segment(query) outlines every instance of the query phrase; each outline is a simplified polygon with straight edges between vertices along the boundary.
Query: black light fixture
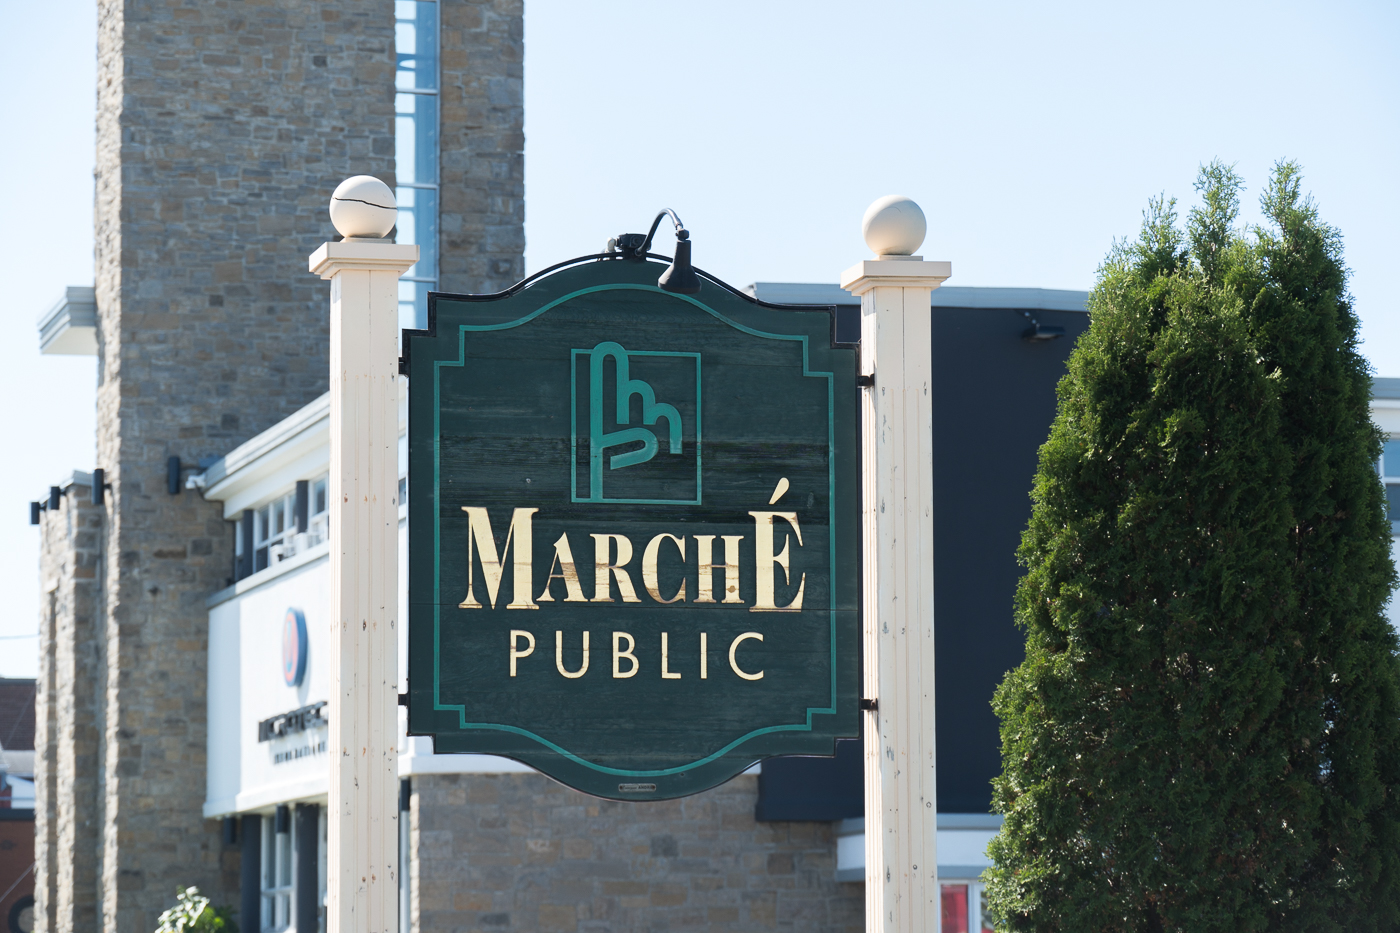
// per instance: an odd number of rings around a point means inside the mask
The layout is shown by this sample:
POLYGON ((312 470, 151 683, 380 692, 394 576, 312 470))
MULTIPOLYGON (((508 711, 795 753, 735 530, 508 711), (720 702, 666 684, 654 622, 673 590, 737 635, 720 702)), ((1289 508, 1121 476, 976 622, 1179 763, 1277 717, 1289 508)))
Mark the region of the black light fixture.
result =
POLYGON ((61 500, 63 494, 61 488, 57 486, 51 486, 49 492, 48 501, 47 505, 49 510, 56 511, 60 508, 61 500))
POLYGON ((609 242, 609 250, 620 250, 623 258, 642 260, 650 250, 654 236, 662 219, 668 215, 674 223, 677 240, 675 255, 671 264, 658 279, 658 286, 664 291, 683 294, 695 294, 700 291, 701 282, 692 265, 692 246, 688 231, 674 210, 667 208, 659 212, 645 237, 638 234, 623 234, 609 242))
POLYGON ((1061 326, 1049 325, 1043 325, 1028 311, 1022 309, 1021 314, 1030 322, 1030 326, 1022 332, 1021 339, 1030 342, 1044 342, 1060 338, 1066 334, 1065 328, 1061 326))
POLYGON ((44 510, 44 504, 38 501, 30 501, 30 525, 40 525, 41 514, 44 510))
POLYGON ((274 827, 276 834, 283 834, 290 833, 291 827, 291 814, 289 806, 284 804, 277 806, 275 812, 274 827))
POLYGON ((167 461, 167 490, 170 496, 177 495, 181 493, 181 485, 180 481, 182 468, 179 456, 170 456, 167 461))
POLYGON ((95 468, 92 473, 91 504, 95 506, 100 506, 104 504, 107 485, 105 481, 105 472, 103 468, 95 468))

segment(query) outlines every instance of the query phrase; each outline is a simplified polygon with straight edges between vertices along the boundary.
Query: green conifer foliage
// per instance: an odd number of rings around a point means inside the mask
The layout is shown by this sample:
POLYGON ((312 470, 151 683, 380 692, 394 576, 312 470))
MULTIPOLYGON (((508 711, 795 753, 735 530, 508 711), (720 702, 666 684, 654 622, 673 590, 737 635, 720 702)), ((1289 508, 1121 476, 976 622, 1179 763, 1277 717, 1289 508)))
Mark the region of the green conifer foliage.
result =
POLYGON ((1017 620, 1027 634, 1026 659, 1002 684, 993 703, 1002 722, 1003 766, 993 797, 1006 822, 990 848, 989 897, 1003 930, 1043 933, 1400 930, 1400 661, 1384 608, 1395 579, 1377 462, 1382 440, 1369 415, 1370 379, 1346 285, 1339 233, 1320 222, 1293 163, 1279 163, 1262 198, 1268 228, 1241 231, 1236 225, 1241 181, 1230 168, 1215 162, 1200 172, 1202 202, 1180 229, 1172 200, 1152 201, 1137 242, 1115 244, 1090 299, 1091 325, 1073 353, 1034 485, 1034 511, 1018 555, 1026 569, 1017 597, 1017 620))

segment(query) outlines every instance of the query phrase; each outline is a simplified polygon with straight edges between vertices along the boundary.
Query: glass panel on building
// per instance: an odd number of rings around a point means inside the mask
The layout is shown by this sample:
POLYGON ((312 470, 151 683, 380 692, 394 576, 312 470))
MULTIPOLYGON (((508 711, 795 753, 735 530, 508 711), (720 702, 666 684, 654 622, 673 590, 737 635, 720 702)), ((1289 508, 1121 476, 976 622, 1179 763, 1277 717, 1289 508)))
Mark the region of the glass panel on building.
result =
POLYGON ((1393 439, 1385 441, 1380 467, 1380 471, 1385 484, 1387 502, 1392 535, 1400 535, 1400 440, 1393 439))
POLYGON ((290 820, 280 821, 275 816, 264 816, 262 830, 262 850, 261 933, 279 933, 289 928, 292 920, 292 863, 293 853, 290 820))
POLYGON ((941 933, 969 933, 968 920, 968 884, 943 884, 941 888, 941 933))
POLYGON ((1384 443, 1383 462, 1383 477, 1400 479, 1400 440, 1389 440, 1384 443))
POLYGON ((406 328, 424 328, 427 320, 427 293, 437 288, 439 271, 438 254, 438 134, 439 10, 434 0, 395 0, 397 61, 395 85, 395 145, 397 193, 399 212, 396 241, 420 246, 420 260, 406 272, 400 288, 400 325, 406 328))

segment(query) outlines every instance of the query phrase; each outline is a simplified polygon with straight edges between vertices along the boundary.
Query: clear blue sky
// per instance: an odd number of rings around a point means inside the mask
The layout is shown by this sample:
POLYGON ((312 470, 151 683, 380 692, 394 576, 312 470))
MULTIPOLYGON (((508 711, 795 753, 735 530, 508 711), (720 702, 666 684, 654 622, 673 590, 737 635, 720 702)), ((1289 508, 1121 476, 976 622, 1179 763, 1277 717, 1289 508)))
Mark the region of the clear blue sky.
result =
MULTIPOLYGON (((600 247, 611 234, 641 229, 661 206, 677 209, 693 233, 696 264, 738 286, 757 281, 828 281, 865 255, 858 224, 866 204, 885 193, 904 193, 920 201, 930 221, 924 256, 953 262, 953 285, 1088 288, 1113 238, 1134 235, 1148 197, 1163 191, 1189 205, 1197 166, 1215 156, 1236 165, 1249 184, 1246 221, 1257 220, 1256 194, 1276 158, 1299 159, 1323 218, 1343 231, 1367 353, 1381 375, 1400 376, 1400 301, 1385 283, 1400 254, 1400 5, 1380 2, 983 3, 710 1, 703 4, 526 0, 527 262, 530 271, 600 247)), ((89 0, 50 0, 6 6, 5 24, 14 41, 0 61, 0 123, 14 133, 0 158, 10 189, 0 208, 0 388, 8 400, 0 414, 11 452, 0 465, 0 637, 35 632, 38 611, 37 534, 27 526, 27 504, 69 471, 93 466, 93 361, 38 356, 35 320, 71 284, 91 284, 95 5, 89 0)), ((0 675, 33 676, 33 638, 0 641, 0 675)))

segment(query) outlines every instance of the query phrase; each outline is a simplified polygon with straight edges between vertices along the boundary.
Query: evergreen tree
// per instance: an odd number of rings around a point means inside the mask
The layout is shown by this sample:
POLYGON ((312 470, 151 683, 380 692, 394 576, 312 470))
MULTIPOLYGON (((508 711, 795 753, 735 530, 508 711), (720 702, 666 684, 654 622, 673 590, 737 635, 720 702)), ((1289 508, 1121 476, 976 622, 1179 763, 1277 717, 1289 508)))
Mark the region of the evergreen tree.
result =
POLYGON ((1002 722, 1003 770, 993 789, 1005 825, 990 847, 989 901, 1004 930, 1067 933, 1199 931, 1390 931, 1400 929, 1400 661, 1384 608, 1395 580, 1383 491, 1375 471, 1383 439, 1369 417, 1370 369, 1360 354, 1338 232, 1320 222, 1293 163, 1277 164, 1262 199, 1267 229, 1237 229, 1240 178, 1219 162, 1203 168, 1197 186, 1204 199, 1180 230, 1172 200, 1152 201, 1137 242, 1114 244, 1090 299, 1091 322, 1059 387, 1059 409, 1035 479, 1033 515, 1018 555, 1027 570, 1017 593, 1016 618, 1027 634, 1026 659, 1002 684, 993 703, 1002 722))

